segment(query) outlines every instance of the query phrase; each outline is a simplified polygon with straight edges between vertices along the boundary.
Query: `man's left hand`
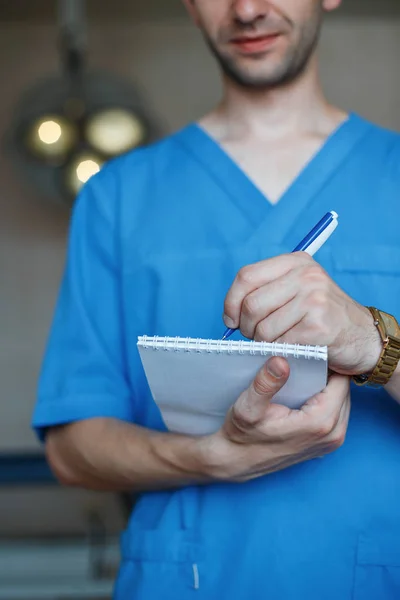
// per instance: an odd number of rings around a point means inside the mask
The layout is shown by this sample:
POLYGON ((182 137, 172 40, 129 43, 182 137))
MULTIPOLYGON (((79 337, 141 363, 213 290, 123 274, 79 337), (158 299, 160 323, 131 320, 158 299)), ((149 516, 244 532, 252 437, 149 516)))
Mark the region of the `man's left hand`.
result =
POLYGON ((224 307, 224 320, 227 327, 238 328, 245 337, 259 341, 282 342, 317 345, 325 345, 329 347, 329 367, 339 374, 353 375, 370 372, 377 364, 382 347, 380 337, 369 310, 356 302, 340 289, 319 264, 304 252, 299 252, 280 256, 244 267, 238 273, 226 297, 224 307))

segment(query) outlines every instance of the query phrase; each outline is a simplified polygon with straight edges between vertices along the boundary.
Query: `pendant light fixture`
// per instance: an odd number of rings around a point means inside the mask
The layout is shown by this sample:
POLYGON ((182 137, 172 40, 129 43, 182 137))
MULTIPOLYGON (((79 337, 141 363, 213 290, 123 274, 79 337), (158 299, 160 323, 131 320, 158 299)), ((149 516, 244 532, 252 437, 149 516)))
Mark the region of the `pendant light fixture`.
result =
POLYGON ((25 94, 17 109, 9 142, 9 149, 15 161, 33 183, 48 195, 58 195, 68 202, 72 202, 83 185, 100 170, 106 161, 148 143, 159 136, 159 132, 155 122, 137 91, 129 82, 105 72, 95 72, 86 67, 86 25, 84 0, 59 0, 58 11, 60 38, 61 76, 47 78, 25 94))

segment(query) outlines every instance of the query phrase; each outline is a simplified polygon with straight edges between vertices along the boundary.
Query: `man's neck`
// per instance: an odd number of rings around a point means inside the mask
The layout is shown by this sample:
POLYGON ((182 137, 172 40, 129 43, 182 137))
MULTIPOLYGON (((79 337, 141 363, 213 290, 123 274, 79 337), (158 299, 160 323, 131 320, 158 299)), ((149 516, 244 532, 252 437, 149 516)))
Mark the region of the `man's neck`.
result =
POLYGON ((278 202, 300 174, 304 168, 321 149, 329 137, 347 118, 346 113, 329 105, 323 95, 316 74, 314 67, 290 85, 261 92, 240 88, 229 81, 225 81, 225 94, 222 102, 215 110, 200 121, 200 126, 207 131, 209 135, 219 143, 225 151, 272 204, 278 202))
POLYGON ((247 89, 236 84, 228 78, 224 77, 224 93, 222 101, 217 108, 202 119, 200 124, 219 140, 247 138, 255 137, 259 140, 263 139, 272 141, 278 139, 315 132, 328 136, 346 117, 345 113, 331 106, 323 95, 318 76, 316 58, 313 58, 306 71, 294 81, 284 86, 263 90, 247 89))

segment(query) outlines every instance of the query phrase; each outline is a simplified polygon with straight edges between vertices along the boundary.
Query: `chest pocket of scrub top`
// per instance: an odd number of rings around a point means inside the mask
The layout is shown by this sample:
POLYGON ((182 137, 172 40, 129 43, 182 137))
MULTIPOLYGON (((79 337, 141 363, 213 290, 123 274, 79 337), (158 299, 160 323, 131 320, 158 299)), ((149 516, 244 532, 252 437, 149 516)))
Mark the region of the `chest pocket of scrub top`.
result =
POLYGON ((353 599, 351 600, 398 600, 400 597, 400 534, 392 533, 379 533, 375 534, 367 534, 360 537, 357 551, 353 599))
POLYGON ((369 245, 346 245, 333 250, 329 261, 331 273, 335 281, 345 292, 362 305, 374 306, 394 315, 400 320, 400 246, 375 244, 369 245))

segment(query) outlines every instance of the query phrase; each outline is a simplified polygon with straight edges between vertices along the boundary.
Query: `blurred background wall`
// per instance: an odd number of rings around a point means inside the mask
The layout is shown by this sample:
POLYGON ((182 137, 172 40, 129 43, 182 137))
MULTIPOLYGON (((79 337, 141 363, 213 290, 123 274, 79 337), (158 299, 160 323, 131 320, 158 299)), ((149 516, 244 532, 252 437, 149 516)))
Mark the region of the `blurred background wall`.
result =
MULTIPOLYGON (((30 428, 30 418, 35 399, 36 382, 63 264, 69 210, 61 203, 45 199, 15 172, 3 150, 0 165, 0 453, 37 451, 39 446, 30 428)), ((94 0, 89 3, 89 57, 91 66, 105 68, 135 82, 159 119, 166 133, 176 130, 205 112, 218 100, 220 92, 218 74, 200 36, 187 19, 178 1, 158 0, 94 0)), ((324 29, 321 50, 321 72, 326 91, 333 101, 383 125, 400 131, 400 0, 369 3, 348 0, 341 11, 329 18, 324 29)), ((41 77, 58 70, 57 35, 55 20, 55 1, 2 0, 0 6, 0 137, 4 136, 14 106, 24 89, 41 77)), ((98 495, 77 491, 41 488, 17 489, 12 487, 0 491, 0 535, 34 533, 81 532, 88 507, 95 506, 101 511, 110 530, 118 532, 125 520, 117 500, 111 495, 98 495)))

